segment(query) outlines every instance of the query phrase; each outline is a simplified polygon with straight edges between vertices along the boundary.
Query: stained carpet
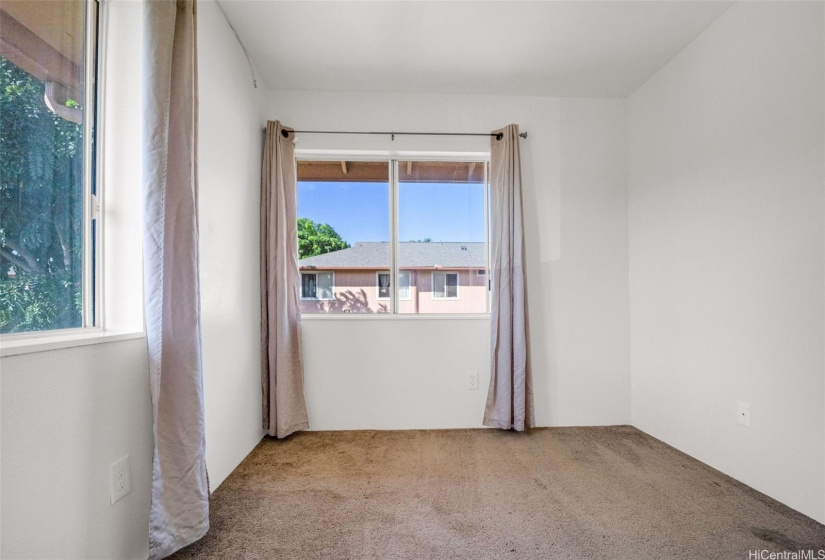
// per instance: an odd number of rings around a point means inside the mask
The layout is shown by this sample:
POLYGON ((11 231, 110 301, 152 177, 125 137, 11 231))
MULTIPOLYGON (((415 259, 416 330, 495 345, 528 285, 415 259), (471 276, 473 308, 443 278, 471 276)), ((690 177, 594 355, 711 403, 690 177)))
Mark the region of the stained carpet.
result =
POLYGON ((213 495, 211 506, 211 530, 205 538, 176 554, 173 558, 226 559, 579 559, 749 558, 749 551, 825 550, 825 526, 712 469, 632 427, 613 427, 536 429, 525 435, 495 430, 305 432, 284 440, 264 439, 213 495))

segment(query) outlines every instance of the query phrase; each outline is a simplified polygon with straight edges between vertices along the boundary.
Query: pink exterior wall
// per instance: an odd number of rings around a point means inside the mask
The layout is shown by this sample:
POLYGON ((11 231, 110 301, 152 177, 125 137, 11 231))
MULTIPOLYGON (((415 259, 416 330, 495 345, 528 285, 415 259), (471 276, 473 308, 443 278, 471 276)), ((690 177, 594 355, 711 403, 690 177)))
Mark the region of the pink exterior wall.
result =
MULTIPOLYGON (((410 300, 399 300, 399 312, 403 314, 425 313, 429 314, 448 313, 487 313, 487 276, 477 276, 477 269, 463 270, 442 270, 438 272, 458 272, 459 278, 458 299, 440 299, 432 297, 432 270, 410 270, 410 300)), ((391 299, 378 299, 377 294, 377 270, 334 270, 334 300, 301 300, 301 311, 307 314, 330 313, 390 313, 391 299)), ((319 269, 311 272, 327 272, 319 269)))

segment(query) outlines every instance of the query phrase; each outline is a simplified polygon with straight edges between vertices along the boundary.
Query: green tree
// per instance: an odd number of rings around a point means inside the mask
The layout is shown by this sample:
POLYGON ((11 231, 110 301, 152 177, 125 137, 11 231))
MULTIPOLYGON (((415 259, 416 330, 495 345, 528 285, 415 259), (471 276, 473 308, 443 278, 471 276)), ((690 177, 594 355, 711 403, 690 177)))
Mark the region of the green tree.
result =
POLYGON ((304 258, 332 252, 344 249, 350 248, 350 244, 345 241, 341 237, 332 227, 327 224, 317 224, 310 219, 306 218, 298 218, 298 238, 299 258, 304 258))
POLYGON ((46 107, 44 100, 45 85, 0 56, 0 332, 11 332, 76 327, 81 325, 82 231, 82 127, 57 116, 46 107))

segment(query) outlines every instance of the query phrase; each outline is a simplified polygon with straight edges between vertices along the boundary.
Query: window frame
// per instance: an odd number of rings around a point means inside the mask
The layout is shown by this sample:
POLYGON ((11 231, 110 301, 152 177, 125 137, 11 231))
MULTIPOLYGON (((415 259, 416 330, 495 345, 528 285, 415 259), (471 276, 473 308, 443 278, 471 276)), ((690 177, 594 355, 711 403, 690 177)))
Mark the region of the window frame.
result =
POLYGON ((454 301, 460 299, 460 271, 432 271, 431 276, 431 299, 439 301, 454 301), (453 297, 447 296, 447 275, 456 275, 456 296, 453 297), (436 293, 434 289, 436 276, 444 276, 444 296, 435 296, 436 293))
MULTIPOLYGON (((376 299, 382 301, 388 301, 392 299, 392 295, 388 296, 380 296, 380 275, 384 274, 390 276, 390 293, 391 295, 393 290, 392 283, 392 272, 388 270, 383 270, 379 271, 376 271, 376 299)), ((402 273, 406 274, 408 278, 407 289, 408 287, 408 297, 398 297, 399 301, 412 301, 412 285, 411 281, 412 277, 412 270, 399 270, 399 278, 402 273)), ((400 281, 399 283, 399 290, 400 288, 400 281)))
POLYGON ((304 271, 300 271, 301 276, 300 297, 300 301, 335 301, 335 271, 331 270, 316 270, 304 271), (317 297, 306 297, 303 294, 303 275, 311 275, 309 274, 316 276, 316 296, 318 293, 318 282, 317 278, 318 274, 331 274, 331 286, 330 284, 331 297, 327 298, 317 297))
MULTIPOLYGON (((57 339, 56 347, 72 347, 75 337, 80 344, 96 343, 105 332, 103 308, 103 257, 102 248, 103 214, 101 210, 103 166, 100 156, 103 152, 100 128, 103 112, 103 96, 102 85, 104 81, 102 60, 105 56, 105 46, 101 38, 105 36, 105 19, 100 16, 100 3, 96 0, 86 0, 84 23, 84 77, 85 83, 84 100, 82 181, 82 264, 81 290, 82 296, 81 327, 9 333, 0 333, 0 341, 10 343, 10 348, 0 347, 0 355, 14 355, 28 352, 25 347, 31 341, 39 345, 41 340, 52 338, 57 339)), ((36 352, 40 346, 30 348, 36 352)), ((122 333, 113 336, 123 337, 122 333)), ((134 333, 125 336, 131 337, 134 333)))
POLYGON ((387 301, 392 299, 391 293, 392 291, 392 275, 391 271, 376 271, 376 299, 380 301, 387 301), (388 287, 390 292, 390 296, 381 296, 380 293, 381 286, 380 285, 380 275, 386 275, 390 277, 390 281, 388 287))
MULTIPOLYGON (((403 151, 359 150, 338 150, 302 148, 295 150, 295 161, 344 161, 389 162, 389 175, 388 179, 389 197, 391 260, 391 277, 398 277, 399 270, 398 209, 398 167, 400 162, 417 161, 436 161, 477 162, 484 165, 484 240, 486 251, 486 265, 485 270, 489 270, 491 260, 490 231, 490 152, 403 151)), ((380 314, 340 314, 302 313, 302 319, 343 319, 348 320, 369 319, 373 320, 391 318, 397 320, 474 318, 489 318, 491 314, 490 287, 488 282, 486 293, 486 311, 466 313, 399 313, 398 301, 407 301, 398 297, 397 282, 391 284, 391 298, 381 298, 382 301, 391 301, 391 312, 380 314)), ((458 298, 439 298, 444 301, 453 301, 458 298)), ((410 301, 412 298, 412 287, 410 287, 410 301)))

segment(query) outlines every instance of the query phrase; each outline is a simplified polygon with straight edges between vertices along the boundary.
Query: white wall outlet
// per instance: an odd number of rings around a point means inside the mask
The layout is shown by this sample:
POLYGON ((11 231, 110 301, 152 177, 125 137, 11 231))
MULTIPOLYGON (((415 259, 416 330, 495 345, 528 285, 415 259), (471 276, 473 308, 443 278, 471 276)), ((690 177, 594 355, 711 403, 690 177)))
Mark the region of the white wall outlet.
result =
POLYGON ((129 457, 128 455, 110 465, 110 483, 111 503, 113 504, 131 491, 130 466, 129 457))
POLYGON ((751 416, 750 403, 740 402, 742 401, 737 401, 736 403, 737 423, 744 426, 749 427, 751 426, 751 416))
POLYGON ((467 377, 467 390, 479 390, 479 377, 478 372, 468 372, 467 377))

